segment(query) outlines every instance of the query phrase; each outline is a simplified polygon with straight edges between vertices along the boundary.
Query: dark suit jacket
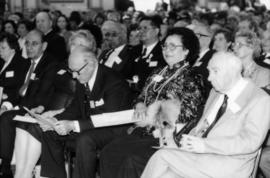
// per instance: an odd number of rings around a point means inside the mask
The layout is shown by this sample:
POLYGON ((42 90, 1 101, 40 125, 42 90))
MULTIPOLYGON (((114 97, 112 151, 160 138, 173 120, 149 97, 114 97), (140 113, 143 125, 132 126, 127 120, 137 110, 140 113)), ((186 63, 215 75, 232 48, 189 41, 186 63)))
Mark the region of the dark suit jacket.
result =
MULTIPOLYGON (((154 69, 158 67, 161 67, 166 65, 166 63, 163 57, 162 51, 161 44, 159 41, 157 44, 152 50, 147 57, 144 58, 140 57, 135 59, 134 62, 134 77, 136 74, 139 78, 138 87, 139 92, 140 92, 144 85, 147 78, 153 70, 154 69), (150 62, 146 62, 149 60, 150 60, 150 62)), ((141 44, 141 50, 139 51, 142 51, 143 47, 141 44)))
MULTIPOLYGON (((121 61, 118 65, 115 61, 112 67, 112 69, 120 73, 126 79, 132 79, 133 73, 133 68, 134 64, 133 62, 135 58, 139 57, 140 52, 141 48, 129 46, 130 45, 125 45, 123 49, 121 51, 118 56, 121 60, 121 61)), ((105 64, 108 59, 112 53, 113 51, 112 49, 108 49, 108 50, 103 51, 99 57, 99 60, 101 64, 105 64)))
POLYGON ((193 67, 194 71, 201 75, 203 79, 205 85, 206 91, 206 96, 208 96, 211 89, 212 89, 212 85, 211 84, 208 80, 209 72, 207 68, 209 62, 213 55, 216 51, 214 50, 208 50, 205 54, 199 61, 200 63, 201 61, 201 65, 193 67))
POLYGON ((34 71, 35 75, 35 78, 30 80, 30 82, 26 92, 25 96, 21 98, 21 100, 20 105, 27 106, 25 107, 32 108, 41 105, 42 105, 46 108, 48 106, 49 102, 54 90, 53 83, 53 82, 55 78, 57 67, 57 63, 55 59, 47 53, 45 52, 36 67, 34 71))
MULTIPOLYGON (((25 59, 18 54, 15 54, 8 66, 4 69, 0 75, 0 86, 3 87, 3 93, 4 93, 9 97, 5 100, 12 103, 12 105, 17 105, 19 100, 19 96, 18 92, 20 88, 24 82, 28 69, 30 65, 30 61, 26 59, 25 59)), ((4 63, 1 63, 1 70, 4 65, 4 63)))
POLYGON ((50 31, 49 33, 45 35, 45 40, 48 44, 46 51, 55 57, 55 59, 59 61, 60 62, 64 62, 67 58, 66 44, 64 38, 59 35, 53 31, 50 31))
MULTIPOLYGON (((99 114, 108 112, 112 112, 119 111, 131 108, 131 103, 133 98, 128 86, 126 82, 122 80, 120 76, 112 70, 104 66, 99 65, 95 82, 92 90, 90 99, 92 103, 96 103, 94 107, 89 108, 91 115, 99 114)), ((64 112, 56 116, 60 120, 79 120, 81 131, 86 130, 92 128, 91 119, 85 114, 87 113, 84 102, 85 100, 85 90, 83 85, 78 83, 76 87, 75 97, 70 105, 68 106, 64 112)))

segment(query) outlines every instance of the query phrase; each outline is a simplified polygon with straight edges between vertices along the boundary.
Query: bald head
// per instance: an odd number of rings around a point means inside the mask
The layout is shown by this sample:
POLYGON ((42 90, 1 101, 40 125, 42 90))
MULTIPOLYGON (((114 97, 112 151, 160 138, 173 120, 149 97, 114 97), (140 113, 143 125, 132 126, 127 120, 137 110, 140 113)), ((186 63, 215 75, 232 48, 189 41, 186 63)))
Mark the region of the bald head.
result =
POLYGON ((39 12, 36 16, 36 28, 40 30, 44 34, 48 33, 52 28, 52 21, 49 14, 46 12, 39 12))
POLYGON ((218 53, 214 54, 210 61, 209 61, 207 69, 209 70, 209 75, 208 79, 216 90, 222 93, 224 93, 232 88, 241 77, 242 67, 242 63, 240 59, 232 53, 226 52, 216 52, 218 53))
POLYGON ((96 57, 93 51, 89 48, 82 46, 76 46, 71 52, 68 61, 69 67, 72 72, 73 77, 77 79, 79 82, 83 84, 89 81, 98 65, 98 62, 96 57))

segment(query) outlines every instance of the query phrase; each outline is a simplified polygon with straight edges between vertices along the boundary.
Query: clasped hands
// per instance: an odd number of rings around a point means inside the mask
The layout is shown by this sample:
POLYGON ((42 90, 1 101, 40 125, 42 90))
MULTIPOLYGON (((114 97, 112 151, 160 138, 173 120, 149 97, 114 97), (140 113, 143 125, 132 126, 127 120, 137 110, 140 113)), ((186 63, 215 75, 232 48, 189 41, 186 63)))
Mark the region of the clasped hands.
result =
POLYGON ((204 139, 200 137, 193 136, 191 135, 183 134, 181 139, 180 141, 180 145, 179 149, 184 151, 196 153, 205 153, 205 146, 204 139))

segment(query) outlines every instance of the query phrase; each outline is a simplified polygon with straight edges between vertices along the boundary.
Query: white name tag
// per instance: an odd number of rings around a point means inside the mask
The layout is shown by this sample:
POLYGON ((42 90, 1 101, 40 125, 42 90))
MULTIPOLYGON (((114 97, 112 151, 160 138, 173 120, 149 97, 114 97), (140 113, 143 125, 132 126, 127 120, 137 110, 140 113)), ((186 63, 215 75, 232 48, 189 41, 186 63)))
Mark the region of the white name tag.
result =
POLYGON ((94 101, 90 101, 90 108, 95 108, 95 102, 94 101))
POLYGON ((269 64, 270 66, 270 59, 266 58, 265 60, 264 58, 264 63, 269 64))
POLYGON ((36 74, 34 73, 33 72, 30 78, 31 80, 35 80, 35 78, 36 74))
POLYGON ((149 62, 149 67, 156 67, 158 63, 157 61, 153 61, 149 62))
POLYGON ((65 72, 67 71, 62 69, 58 71, 57 74, 60 75, 64 75, 62 74, 67 73, 65 72))
POLYGON ((95 102, 95 104, 97 107, 100 106, 104 105, 104 100, 101 98, 100 100, 95 102))
POLYGON ((14 71, 7 71, 5 75, 6 78, 9 78, 14 77, 14 71))

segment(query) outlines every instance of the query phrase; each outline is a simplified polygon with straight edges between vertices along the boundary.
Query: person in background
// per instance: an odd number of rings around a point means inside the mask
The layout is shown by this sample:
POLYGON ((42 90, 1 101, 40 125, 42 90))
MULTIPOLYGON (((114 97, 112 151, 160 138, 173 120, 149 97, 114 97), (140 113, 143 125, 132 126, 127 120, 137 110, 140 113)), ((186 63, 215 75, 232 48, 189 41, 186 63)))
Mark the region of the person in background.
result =
POLYGON ((224 52, 217 52, 211 59, 208 64, 209 75, 208 79, 211 81, 213 88, 210 94, 204 109, 204 113, 196 127, 187 134, 183 134, 180 142, 180 147, 175 149, 160 149, 151 157, 144 170, 141 178, 168 178, 183 177, 196 178, 225 177, 246 178, 251 176, 256 161, 255 160, 268 131, 270 122, 270 96, 252 82, 242 77, 242 61, 232 53, 224 52))
POLYGON ((35 20, 36 24, 36 28, 41 31, 44 35, 44 38, 45 40, 48 44, 46 49, 48 53, 49 53, 55 57, 55 59, 60 60, 57 62, 64 62, 67 58, 67 51, 66 44, 64 38, 55 33, 52 28, 53 26, 53 22, 48 12, 42 11, 36 15, 35 20))
POLYGON ((138 25, 136 24, 131 24, 129 29, 128 30, 128 44, 132 46, 135 46, 140 45, 140 39, 138 29, 138 25))
POLYGON ((27 59, 28 58, 25 45, 25 40, 26 36, 30 30, 31 31, 33 29, 32 24, 31 22, 27 20, 22 20, 24 21, 20 21, 17 26, 18 26, 17 28, 17 32, 19 36, 18 43, 19 41, 20 48, 22 52, 22 56, 27 59))
POLYGON ((229 51, 233 50, 231 48, 234 38, 233 40, 233 36, 232 32, 226 29, 220 29, 216 31, 213 37, 213 49, 217 51, 229 51))
POLYGON ((69 40, 69 39, 72 34, 70 30, 70 27, 68 18, 64 15, 60 15, 56 20, 56 32, 65 39, 66 44, 68 44, 69 40))
POLYGON ((17 26, 12 20, 6 20, 4 23, 4 32, 12 34, 16 36, 17 38, 17 32, 16 34, 17 26))
POLYGON ((270 70, 266 68, 264 68, 255 63, 254 59, 260 56, 261 51, 260 40, 255 33, 256 32, 248 31, 238 31, 235 36, 234 44, 233 49, 234 53, 242 60, 243 66, 243 70, 242 75, 247 78, 249 78, 259 87, 264 87, 270 84, 270 70))

